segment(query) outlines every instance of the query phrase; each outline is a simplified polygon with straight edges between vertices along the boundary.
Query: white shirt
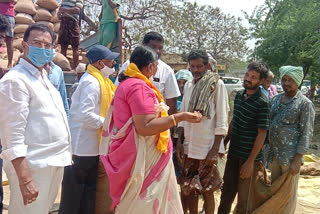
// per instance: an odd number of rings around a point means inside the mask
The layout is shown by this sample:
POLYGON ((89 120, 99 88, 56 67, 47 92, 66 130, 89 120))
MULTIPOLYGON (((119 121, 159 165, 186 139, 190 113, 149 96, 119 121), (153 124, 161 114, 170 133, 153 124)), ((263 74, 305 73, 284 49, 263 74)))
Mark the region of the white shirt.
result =
POLYGON ((1 157, 4 161, 4 167, 8 170, 14 170, 11 161, 20 157, 26 157, 30 168, 41 168, 49 166, 65 166, 71 164, 71 157, 70 146, 71 138, 67 118, 62 100, 60 94, 50 82, 47 77, 45 69, 42 72, 42 76, 38 69, 24 59, 20 59, 19 64, 10 70, 0 81, 0 136, 3 149, 1 157))
POLYGON ((81 156, 95 156, 99 155, 99 128, 103 125, 104 121, 104 117, 100 117, 100 86, 98 81, 95 77, 90 74, 86 72, 81 78, 78 86, 71 98, 71 105, 69 113, 69 123, 71 132, 72 140, 72 151, 74 155, 81 156))
MULTIPOLYGON (((154 79, 153 84, 161 93, 163 95, 164 99, 169 99, 181 96, 178 86, 173 69, 168 65, 161 60, 158 60, 158 65, 156 74, 154 75, 154 79), (160 81, 155 81, 157 79, 160 81)), ((119 71, 119 74, 126 70, 130 63, 128 59, 121 67, 119 71)), ((115 84, 117 86, 119 83, 117 77, 115 84)))
MULTIPOLYGON (((229 109, 228 100, 228 94, 224 84, 222 80, 218 80, 215 91, 214 92, 210 99, 210 113, 211 119, 203 118, 200 123, 180 122, 178 126, 184 128, 184 135, 185 139, 183 144, 184 146, 184 152, 188 157, 201 160, 205 159, 208 153, 212 147, 214 143, 215 135, 226 135, 228 130, 228 113, 229 109)), ((184 89, 184 94, 181 106, 181 112, 188 111, 188 107, 192 92, 195 86, 193 80, 186 82, 184 89)), ((224 154, 224 146, 220 144, 220 148, 219 152, 224 154)))

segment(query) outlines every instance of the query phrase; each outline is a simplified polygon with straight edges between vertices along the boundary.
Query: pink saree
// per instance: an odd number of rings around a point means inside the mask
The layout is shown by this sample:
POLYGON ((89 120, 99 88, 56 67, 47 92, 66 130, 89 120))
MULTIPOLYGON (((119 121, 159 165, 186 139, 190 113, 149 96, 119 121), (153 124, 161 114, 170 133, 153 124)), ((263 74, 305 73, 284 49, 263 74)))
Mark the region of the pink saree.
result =
POLYGON ((105 155, 101 155, 101 159, 107 172, 110 184, 110 195, 112 199, 112 209, 115 209, 115 213, 123 214, 128 213, 135 213, 139 214, 143 213, 162 214, 168 213, 173 214, 178 214, 183 213, 172 161, 171 157, 172 153, 172 143, 170 138, 168 145, 168 150, 165 155, 156 150, 156 144, 158 136, 141 136, 136 133, 132 120, 132 115, 151 114, 160 114, 155 110, 156 98, 154 92, 141 80, 134 78, 130 78, 120 83, 117 89, 112 103, 107 114, 103 129, 100 149, 104 151, 105 155))

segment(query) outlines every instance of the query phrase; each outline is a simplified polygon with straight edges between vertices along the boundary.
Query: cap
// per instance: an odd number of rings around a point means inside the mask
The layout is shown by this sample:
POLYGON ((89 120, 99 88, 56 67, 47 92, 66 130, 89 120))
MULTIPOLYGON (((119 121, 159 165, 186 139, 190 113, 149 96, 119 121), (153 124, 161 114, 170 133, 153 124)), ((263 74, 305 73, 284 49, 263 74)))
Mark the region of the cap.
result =
POLYGON ((113 52, 106 47, 102 45, 93 45, 89 50, 86 55, 88 59, 90 64, 97 62, 98 60, 107 59, 115 59, 121 54, 113 52))

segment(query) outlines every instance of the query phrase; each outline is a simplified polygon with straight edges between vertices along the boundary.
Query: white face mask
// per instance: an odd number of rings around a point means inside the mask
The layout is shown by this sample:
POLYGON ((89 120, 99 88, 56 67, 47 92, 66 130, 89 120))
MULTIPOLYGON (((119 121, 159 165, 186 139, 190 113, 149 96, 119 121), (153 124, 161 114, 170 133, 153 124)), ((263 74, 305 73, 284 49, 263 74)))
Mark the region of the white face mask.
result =
POLYGON ((102 74, 103 74, 105 78, 107 78, 116 71, 115 70, 114 68, 109 68, 108 66, 104 65, 104 67, 100 70, 102 74))

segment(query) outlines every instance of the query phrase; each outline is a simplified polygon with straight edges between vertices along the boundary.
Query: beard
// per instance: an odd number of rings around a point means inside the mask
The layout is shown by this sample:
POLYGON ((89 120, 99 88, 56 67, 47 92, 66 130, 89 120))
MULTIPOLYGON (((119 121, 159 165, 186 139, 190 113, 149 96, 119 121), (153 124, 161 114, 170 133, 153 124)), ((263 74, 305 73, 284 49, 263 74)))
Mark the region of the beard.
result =
POLYGON ((245 89, 253 90, 257 89, 260 85, 260 83, 254 84, 252 82, 244 80, 244 81, 243 85, 245 89))
POLYGON ((196 81, 202 78, 203 77, 205 72, 192 72, 193 77, 195 81, 196 81))

